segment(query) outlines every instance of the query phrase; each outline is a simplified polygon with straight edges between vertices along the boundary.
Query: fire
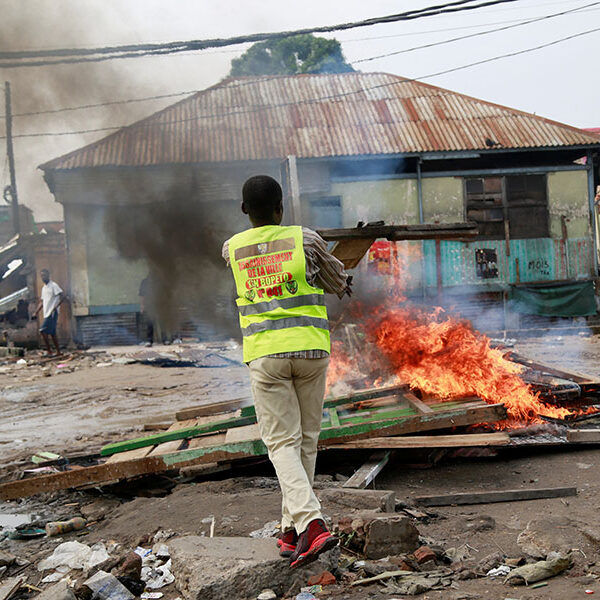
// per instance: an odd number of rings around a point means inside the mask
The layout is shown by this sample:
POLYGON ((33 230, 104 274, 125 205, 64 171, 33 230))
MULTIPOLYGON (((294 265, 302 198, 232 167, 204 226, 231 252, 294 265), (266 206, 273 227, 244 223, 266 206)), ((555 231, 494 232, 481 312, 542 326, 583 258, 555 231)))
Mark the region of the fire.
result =
POLYGON ((470 323, 452 318, 439 309, 430 312, 413 307, 393 309, 381 309, 369 325, 373 342, 386 358, 399 380, 405 382, 412 388, 442 400, 476 396, 489 403, 505 403, 510 420, 521 422, 539 422, 539 416, 562 418, 570 414, 569 410, 546 405, 539 398, 520 377, 523 367, 504 358, 502 352, 491 347, 489 338, 473 329, 470 323))
MULTIPOLYGON (((426 309, 416 307, 407 302, 402 287, 411 260, 420 259, 408 245, 404 248, 397 243, 390 247, 387 274, 389 285, 386 303, 359 316, 365 343, 353 353, 347 344, 334 343, 328 378, 328 389, 336 382, 371 376, 370 384, 386 379, 381 373, 387 372, 387 383, 391 378, 421 392, 426 397, 434 397, 439 400, 449 400, 474 396, 490 404, 503 403, 506 407, 511 425, 540 422, 540 416, 563 418, 571 414, 570 410, 547 405, 541 401, 538 394, 533 392, 520 376, 524 367, 506 359, 500 350, 492 348, 489 338, 474 329, 469 322, 453 317, 440 308, 426 309)), ((360 312, 360 307, 356 307, 354 312, 360 312)))

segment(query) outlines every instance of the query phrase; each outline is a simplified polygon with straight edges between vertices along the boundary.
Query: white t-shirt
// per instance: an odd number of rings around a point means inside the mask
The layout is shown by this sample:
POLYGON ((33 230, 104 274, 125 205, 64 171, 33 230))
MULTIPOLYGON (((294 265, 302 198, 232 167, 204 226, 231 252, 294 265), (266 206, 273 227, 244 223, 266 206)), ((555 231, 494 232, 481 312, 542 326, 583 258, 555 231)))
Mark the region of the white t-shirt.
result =
POLYGON ((51 280, 41 288, 41 295, 43 306, 43 317, 47 318, 57 309, 60 302, 60 296, 63 291, 58 284, 51 280))

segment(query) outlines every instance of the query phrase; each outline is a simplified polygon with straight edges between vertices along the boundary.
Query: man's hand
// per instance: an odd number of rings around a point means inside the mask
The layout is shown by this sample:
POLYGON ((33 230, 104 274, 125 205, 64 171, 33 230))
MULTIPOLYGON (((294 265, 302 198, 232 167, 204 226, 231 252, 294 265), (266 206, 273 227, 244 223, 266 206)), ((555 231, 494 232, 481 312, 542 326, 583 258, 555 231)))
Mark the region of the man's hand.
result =
POLYGON ((346 294, 350 297, 352 294, 352 290, 353 276, 348 276, 347 280, 346 281, 346 285, 345 294, 346 294))

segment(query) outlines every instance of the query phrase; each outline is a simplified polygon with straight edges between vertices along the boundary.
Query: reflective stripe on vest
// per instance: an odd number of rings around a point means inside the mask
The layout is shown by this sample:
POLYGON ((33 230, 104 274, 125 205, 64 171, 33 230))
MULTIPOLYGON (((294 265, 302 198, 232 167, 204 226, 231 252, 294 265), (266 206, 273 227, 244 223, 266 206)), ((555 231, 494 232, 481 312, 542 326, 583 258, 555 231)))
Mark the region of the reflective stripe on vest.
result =
POLYGON ((264 331, 285 329, 295 327, 316 327, 322 329, 329 330, 329 324, 327 319, 323 319, 311 317, 300 316, 269 320, 265 320, 258 323, 254 323, 246 327, 241 330, 243 335, 247 336, 264 331))
POLYGON ((310 305, 318 305, 325 306, 324 294, 308 294, 303 296, 287 298, 279 300, 277 299, 266 302, 262 302, 251 305, 246 305, 238 306, 239 313, 244 316, 260 314, 274 310, 276 308, 291 308, 310 305))
POLYGON ((243 336, 243 350, 245 362, 273 354, 310 350, 321 350, 330 351, 329 328, 323 290, 308 283, 306 279, 306 258, 304 253, 302 228, 298 226, 282 226, 270 225, 247 230, 233 236, 229 241, 230 263, 236 285, 240 326, 243 336))

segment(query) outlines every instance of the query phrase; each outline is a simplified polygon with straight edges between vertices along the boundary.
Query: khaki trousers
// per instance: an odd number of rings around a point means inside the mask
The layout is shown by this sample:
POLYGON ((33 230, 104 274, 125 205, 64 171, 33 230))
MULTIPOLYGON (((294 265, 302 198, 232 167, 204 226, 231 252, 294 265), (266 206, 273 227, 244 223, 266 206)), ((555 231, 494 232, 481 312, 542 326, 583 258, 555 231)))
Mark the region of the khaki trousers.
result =
POLYGON ((289 358, 275 358, 263 357, 249 363, 252 390, 259 429, 278 478, 282 493, 282 532, 293 527, 300 535, 312 520, 322 518, 319 502, 312 489, 317 452, 317 445, 321 426, 328 357, 319 359, 289 358))

